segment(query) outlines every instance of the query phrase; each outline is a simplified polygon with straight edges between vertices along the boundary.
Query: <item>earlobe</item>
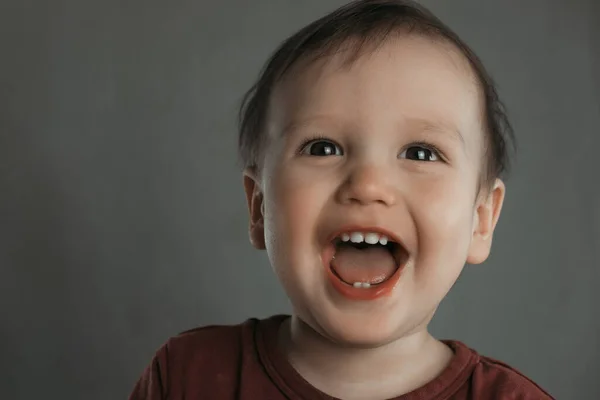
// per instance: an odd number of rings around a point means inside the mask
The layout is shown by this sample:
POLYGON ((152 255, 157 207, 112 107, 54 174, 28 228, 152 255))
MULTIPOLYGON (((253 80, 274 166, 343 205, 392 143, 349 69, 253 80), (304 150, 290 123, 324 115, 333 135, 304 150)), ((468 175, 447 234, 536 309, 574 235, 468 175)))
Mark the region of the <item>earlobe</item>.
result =
POLYGON ((491 249, 493 234, 499 219, 505 195, 505 186, 501 179, 496 179, 495 183, 485 198, 481 199, 477 204, 474 217, 473 235, 467 259, 467 263, 472 264, 482 264, 489 256, 491 249))
POLYGON ((264 233, 264 207, 263 196, 260 185, 257 178, 255 169, 249 168, 244 171, 244 185, 249 215, 249 235, 250 241, 254 247, 260 250, 266 249, 264 233))

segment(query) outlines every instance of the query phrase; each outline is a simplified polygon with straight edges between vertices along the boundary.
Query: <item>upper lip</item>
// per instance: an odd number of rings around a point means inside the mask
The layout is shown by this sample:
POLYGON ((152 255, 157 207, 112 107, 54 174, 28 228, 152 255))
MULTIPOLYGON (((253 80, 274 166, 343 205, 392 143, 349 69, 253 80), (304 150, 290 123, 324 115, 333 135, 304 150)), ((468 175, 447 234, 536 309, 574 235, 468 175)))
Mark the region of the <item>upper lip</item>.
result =
POLYGON ((339 228, 332 232, 328 238, 327 242, 330 243, 340 236, 344 233, 360 232, 363 233, 377 233, 386 236, 388 240, 396 243, 400 245, 405 248, 405 245, 402 239, 396 234, 392 231, 383 227, 375 225, 358 225, 353 224, 349 225, 346 225, 339 228))
MULTIPOLYGON (((410 257, 410 252, 402 238, 391 230, 375 224, 372 225, 368 224, 347 224, 336 229, 328 236, 328 240, 326 246, 337 246, 336 239, 344 233, 360 232, 363 233, 377 233, 381 235, 385 235, 389 241, 395 243, 391 250, 393 256, 398 266, 405 265, 410 257)), ((334 256, 335 252, 329 255, 334 256)), ((331 262, 327 259, 327 263, 331 262)))

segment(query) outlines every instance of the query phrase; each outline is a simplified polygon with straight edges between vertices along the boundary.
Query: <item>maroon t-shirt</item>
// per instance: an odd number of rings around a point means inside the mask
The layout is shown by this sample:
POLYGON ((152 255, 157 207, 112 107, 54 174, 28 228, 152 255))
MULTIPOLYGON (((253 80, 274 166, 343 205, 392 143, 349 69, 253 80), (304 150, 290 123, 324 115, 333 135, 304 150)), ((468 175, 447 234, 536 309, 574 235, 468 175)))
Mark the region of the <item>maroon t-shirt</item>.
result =
MULTIPOLYGON (((288 316, 276 316, 263 320, 251 319, 240 325, 228 326, 209 326, 187 331, 169 340, 157 353, 134 388, 129 400, 256 400, 260 399, 279 400, 334 399, 313 387, 297 373, 278 349, 277 342, 279 324, 288 316)), ((396 400, 506 400, 545 400, 553 398, 525 376, 503 363, 480 355, 458 341, 446 341, 455 354, 447 368, 435 379, 419 389, 396 398, 396 400)))

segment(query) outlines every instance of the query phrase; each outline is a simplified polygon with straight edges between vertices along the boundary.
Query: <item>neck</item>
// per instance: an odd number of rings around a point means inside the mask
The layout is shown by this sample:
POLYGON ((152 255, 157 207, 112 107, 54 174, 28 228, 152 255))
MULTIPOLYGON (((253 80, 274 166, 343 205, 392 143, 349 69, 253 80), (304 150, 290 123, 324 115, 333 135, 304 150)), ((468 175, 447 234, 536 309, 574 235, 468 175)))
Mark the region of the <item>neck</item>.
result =
POLYGON ((338 398, 357 399, 390 398, 409 392, 424 385, 439 375, 449 362, 452 352, 447 346, 433 338, 425 328, 381 346, 366 348, 359 348, 341 345, 321 335, 297 317, 295 316, 283 324, 280 331, 280 342, 290 362, 300 375, 319 390, 338 398))

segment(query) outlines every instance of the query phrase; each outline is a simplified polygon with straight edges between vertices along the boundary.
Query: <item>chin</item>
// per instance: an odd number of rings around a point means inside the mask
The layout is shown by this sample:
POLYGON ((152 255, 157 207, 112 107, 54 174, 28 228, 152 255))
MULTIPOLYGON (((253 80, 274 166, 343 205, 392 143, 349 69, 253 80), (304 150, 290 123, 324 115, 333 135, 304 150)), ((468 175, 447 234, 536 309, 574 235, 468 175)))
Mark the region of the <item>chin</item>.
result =
POLYGON ((319 324, 319 329, 321 334, 333 341, 348 347, 365 348, 372 348, 381 346, 390 343, 399 337, 399 330, 394 328, 390 320, 383 319, 365 318, 355 315, 338 315, 334 317, 321 316, 326 319, 319 324))

